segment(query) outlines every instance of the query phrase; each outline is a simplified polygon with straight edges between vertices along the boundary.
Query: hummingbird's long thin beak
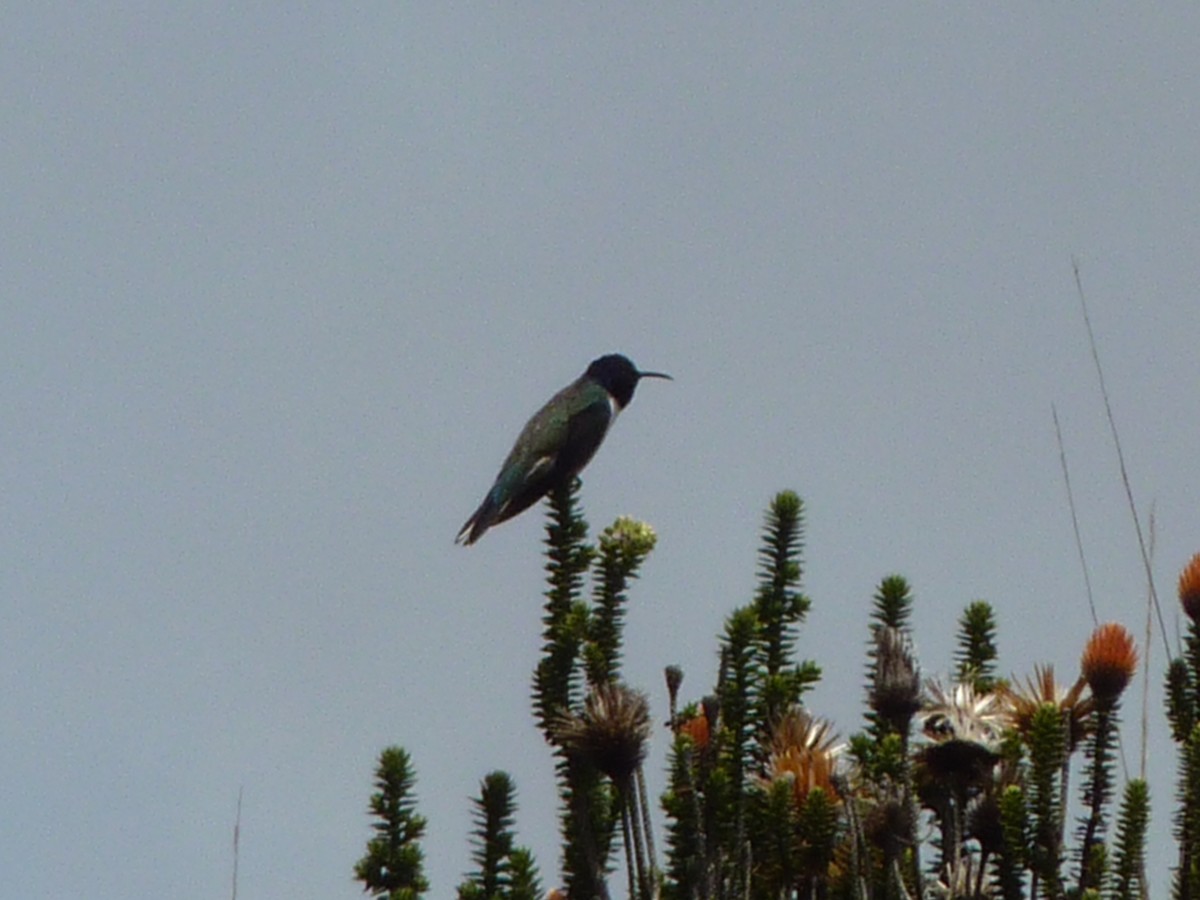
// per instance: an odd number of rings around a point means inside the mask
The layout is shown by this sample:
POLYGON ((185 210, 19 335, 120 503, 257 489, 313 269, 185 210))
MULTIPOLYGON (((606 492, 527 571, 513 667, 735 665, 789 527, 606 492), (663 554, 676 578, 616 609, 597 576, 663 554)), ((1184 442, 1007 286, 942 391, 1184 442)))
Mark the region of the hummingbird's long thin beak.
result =
POLYGON ((669 380, 673 380, 672 376, 664 373, 649 371, 638 371, 638 378, 651 377, 660 378, 669 380))

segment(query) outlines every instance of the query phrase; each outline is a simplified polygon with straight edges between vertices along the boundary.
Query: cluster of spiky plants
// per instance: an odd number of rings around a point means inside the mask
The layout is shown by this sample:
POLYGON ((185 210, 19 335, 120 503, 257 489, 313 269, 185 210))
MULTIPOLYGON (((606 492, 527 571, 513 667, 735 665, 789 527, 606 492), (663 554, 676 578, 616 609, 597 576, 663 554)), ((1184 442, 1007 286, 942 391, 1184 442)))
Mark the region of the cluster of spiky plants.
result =
POLYGON ((1119 897, 1138 897, 1144 882, 1140 851, 1145 842, 1145 784, 1130 781, 1119 831, 1120 878, 1112 878, 1104 840, 1113 793, 1113 759, 1120 697, 1137 667, 1137 655, 1128 632, 1119 625, 1101 625, 1084 645, 1079 679, 1069 685, 1059 685, 1050 666, 1039 667, 1032 678, 1004 683, 994 676, 996 653, 994 616, 986 602, 971 603, 960 620, 955 683, 929 680, 919 692, 907 626, 911 601, 905 582, 887 578, 877 594, 873 628, 873 663, 868 680, 868 730, 852 738, 848 801, 856 806, 853 857, 869 897, 1068 897, 1103 891, 1119 897), (1082 818, 1073 848, 1065 840, 1070 776, 1074 762, 1083 758, 1082 818), (907 752, 913 727, 921 733, 907 752), (930 829, 930 840, 921 840, 922 828, 930 829))
MULTIPOLYGON (((725 623, 716 691, 702 703, 676 710, 680 673, 668 671, 675 739, 670 764, 670 786, 664 797, 669 839, 664 896, 680 898, 759 897, 995 897, 1142 896, 1148 796, 1144 781, 1128 781, 1113 841, 1108 841, 1116 783, 1114 768, 1121 696, 1137 666, 1137 654, 1129 633, 1119 625, 1101 625, 1084 645, 1078 679, 1061 686, 1047 665, 1022 682, 998 679, 996 625, 992 606, 980 600, 966 606, 961 621, 952 682, 922 680, 909 628, 913 599, 905 579, 892 575, 880 583, 870 618, 866 695, 866 728, 839 749, 830 726, 802 708, 801 695, 817 668, 790 662, 795 628, 807 607, 761 602, 735 611, 725 623), (1074 769, 1082 771, 1079 826, 1069 835, 1070 779, 1074 769), (781 699, 769 693, 774 671, 794 673, 793 692, 781 699), (777 608, 797 611, 784 627, 764 626, 759 616, 777 608), (787 635, 785 654, 771 653, 778 634, 787 635)), ((801 506, 782 494, 769 512, 765 546, 778 546, 781 531, 793 534, 798 552, 801 506)), ((800 574, 799 558, 765 550, 760 595, 800 574)))
POLYGON ((458 887, 458 900, 540 900, 542 893, 536 865, 530 850, 516 845, 513 829, 516 809, 514 784, 510 776, 501 770, 486 775, 481 784, 479 797, 473 801, 475 826, 472 836, 472 861, 476 867, 458 887))
POLYGON ((370 810, 376 820, 373 826, 374 836, 368 841, 366 853, 355 866, 355 877, 364 885, 364 891, 372 896, 392 900, 414 900, 429 888, 423 872, 423 852, 419 843, 426 825, 425 819, 416 813, 414 790, 415 776, 409 754, 402 747, 392 746, 381 752, 375 776, 375 791, 370 798, 370 810))
MULTIPOLYGON (((622 518, 590 544, 572 484, 549 497, 543 651, 533 677, 533 714, 553 752, 559 788, 562 845, 560 898, 607 899, 615 848, 623 846, 630 900, 704 900, 992 898, 1144 898, 1148 891, 1144 862, 1150 797, 1144 780, 1127 779, 1115 816, 1120 699, 1138 664, 1133 639, 1119 624, 1100 625, 1083 646, 1078 678, 1061 684, 1048 664, 1024 678, 999 679, 996 620, 990 604, 976 600, 963 611, 950 680, 922 679, 911 631, 913 597, 906 579, 891 575, 880 583, 870 610, 864 728, 841 745, 831 724, 804 707, 804 694, 821 676, 815 663, 795 660, 797 636, 811 603, 800 590, 804 521, 802 500, 789 490, 775 496, 766 514, 754 600, 729 614, 720 637, 718 672, 710 694, 681 705, 682 670, 668 665, 670 747, 668 785, 661 799, 668 833, 661 869, 656 858, 643 770, 653 721, 647 697, 619 680, 627 588, 655 544, 654 532, 643 524, 622 518)), ((1180 597, 1192 623, 1185 652, 1168 670, 1169 716, 1181 750, 1180 863, 1174 896, 1200 900, 1200 601, 1200 554, 1180 579, 1180 597)), ((417 898, 425 889, 417 840, 425 823, 413 811, 409 762, 386 750, 372 804, 378 833, 357 871, 369 891, 393 898, 417 898)), ((540 892, 533 857, 513 844, 513 784, 500 772, 488 776, 476 805, 474 869, 458 890, 462 899, 529 900, 540 892)))

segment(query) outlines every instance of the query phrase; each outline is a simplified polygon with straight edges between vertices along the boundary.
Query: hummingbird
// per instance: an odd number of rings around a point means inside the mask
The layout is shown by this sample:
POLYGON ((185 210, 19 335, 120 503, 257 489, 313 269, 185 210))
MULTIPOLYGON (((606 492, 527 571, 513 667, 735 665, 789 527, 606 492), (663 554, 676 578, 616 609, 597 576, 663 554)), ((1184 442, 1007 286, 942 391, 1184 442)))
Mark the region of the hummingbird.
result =
POLYGON ((526 423, 483 501, 459 531, 455 543, 473 544, 491 527, 518 515, 555 488, 566 483, 580 472, 592 458, 618 414, 631 400, 638 381, 646 377, 672 379, 668 374, 638 370, 626 356, 610 354, 595 359, 581 376, 557 393, 526 423))

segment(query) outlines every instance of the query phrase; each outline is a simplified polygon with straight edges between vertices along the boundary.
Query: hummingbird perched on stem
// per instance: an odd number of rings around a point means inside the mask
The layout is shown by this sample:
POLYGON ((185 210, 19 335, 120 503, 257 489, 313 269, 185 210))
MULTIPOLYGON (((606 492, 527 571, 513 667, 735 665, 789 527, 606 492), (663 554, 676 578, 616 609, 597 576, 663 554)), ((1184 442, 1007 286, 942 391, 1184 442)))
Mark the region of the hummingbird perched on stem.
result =
POLYGON ((552 490, 577 475, 592 458, 618 414, 631 400, 638 381, 645 377, 672 379, 663 373, 638 370, 628 358, 619 354, 610 354, 595 359, 580 377, 552 397, 525 425, 483 501, 457 534, 456 543, 473 544, 490 528, 523 512, 552 490))

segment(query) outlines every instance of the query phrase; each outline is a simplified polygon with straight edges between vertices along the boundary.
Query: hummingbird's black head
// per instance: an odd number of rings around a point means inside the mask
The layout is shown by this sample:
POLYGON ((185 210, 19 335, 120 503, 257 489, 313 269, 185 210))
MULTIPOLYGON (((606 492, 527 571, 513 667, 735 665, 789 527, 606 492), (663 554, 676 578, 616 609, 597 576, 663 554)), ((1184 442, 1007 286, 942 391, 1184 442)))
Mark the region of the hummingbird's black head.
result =
POLYGON ((639 371, 628 358, 620 354, 609 354, 596 359, 589 366, 585 375, 598 383, 612 396, 619 408, 624 408, 631 400, 638 380, 643 377, 672 378, 664 373, 639 371))

